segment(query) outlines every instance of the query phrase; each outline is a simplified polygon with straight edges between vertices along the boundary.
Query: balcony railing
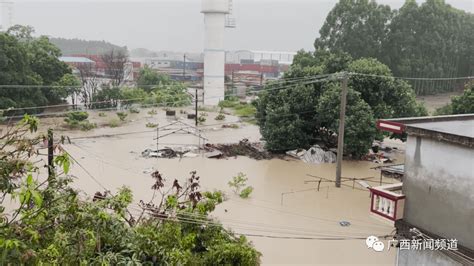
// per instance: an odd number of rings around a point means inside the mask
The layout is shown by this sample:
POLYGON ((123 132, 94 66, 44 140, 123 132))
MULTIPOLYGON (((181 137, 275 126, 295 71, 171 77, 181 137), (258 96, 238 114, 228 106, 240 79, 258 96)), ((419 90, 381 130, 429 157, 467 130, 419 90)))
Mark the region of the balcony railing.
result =
POLYGON ((390 222, 393 222, 399 219, 403 219, 403 214, 405 197, 402 193, 401 189, 403 183, 398 183, 394 184, 391 184, 370 188, 371 194, 371 208, 370 210, 372 214, 390 222))

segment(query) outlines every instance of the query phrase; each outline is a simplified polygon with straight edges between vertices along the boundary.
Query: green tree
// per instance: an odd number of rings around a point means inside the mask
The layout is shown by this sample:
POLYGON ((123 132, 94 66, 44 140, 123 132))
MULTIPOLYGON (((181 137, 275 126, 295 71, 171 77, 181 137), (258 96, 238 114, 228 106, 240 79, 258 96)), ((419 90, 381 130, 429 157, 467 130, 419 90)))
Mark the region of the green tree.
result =
POLYGON ((389 6, 385 5, 378 5, 375 1, 363 0, 340 0, 330 12, 326 18, 325 22, 319 32, 320 36, 314 43, 316 50, 328 50, 333 52, 342 51, 349 52, 354 58, 369 57, 379 57, 382 53, 382 44, 387 36, 387 30, 386 26, 392 18, 392 12, 389 6))
MULTIPOLYGON (((349 87, 347 95, 347 102, 345 123, 344 146, 344 153, 354 157, 359 158, 367 153, 371 146, 376 136, 375 120, 370 106, 361 98, 361 94, 349 87)), ((318 116, 319 126, 326 129, 330 134, 337 134, 339 125, 339 117, 341 90, 340 85, 333 85, 323 93, 316 109, 318 116)))
POLYGON ((172 80, 167 75, 163 74, 161 74, 155 71, 147 66, 146 66, 140 70, 139 76, 137 82, 137 86, 144 89, 145 91, 150 92, 155 88, 155 87, 168 85, 172 83, 172 80))
POLYGON ((464 114, 470 114, 474 113, 474 82, 469 82, 471 83, 466 84, 465 89, 462 95, 451 97, 451 103, 436 110, 435 114, 438 115, 464 114))
POLYGON ((0 92, 0 108, 35 106, 60 103, 63 99, 57 90, 53 90, 47 86, 59 81, 64 75, 71 72, 67 65, 59 61, 60 51, 53 45, 49 41, 47 37, 33 38, 32 33, 34 32, 32 28, 17 25, 9 29, 7 33, 0 33, 0 84, 5 85, 19 85, 14 87, 3 89, 0 92), (43 87, 23 87, 20 85, 46 85, 43 87))

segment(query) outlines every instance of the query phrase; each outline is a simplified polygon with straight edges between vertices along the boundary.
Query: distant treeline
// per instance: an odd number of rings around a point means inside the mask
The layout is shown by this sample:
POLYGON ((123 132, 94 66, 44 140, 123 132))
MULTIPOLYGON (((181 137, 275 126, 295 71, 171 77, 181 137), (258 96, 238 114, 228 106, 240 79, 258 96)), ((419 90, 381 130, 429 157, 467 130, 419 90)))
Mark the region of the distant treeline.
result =
MULTIPOLYGON (((427 0, 420 5, 414 0, 407 0, 399 10, 391 10, 388 5, 379 5, 375 1, 363 0, 340 0, 328 15, 323 26, 319 32, 321 36, 315 40, 315 50, 324 50, 332 52, 348 52, 354 59, 371 57, 375 58, 389 66, 395 76, 436 78, 443 77, 459 77, 472 76, 474 72, 474 14, 456 9, 447 4, 442 0, 427 0)), ((429 94, 462 88, 468 80, 460 80, 440 81, 419 81, 411 83, 417 94, 429 94)))
POLYGON ((103 41, 90 41, 78 39, 53 38, 52 38, 50 38, 50 42, 59 48, 64 56, 72 55, 77 54, 103 54, 109 51, 114 50, 127 50, 127 47, 123 47, 116 45, 103 41))

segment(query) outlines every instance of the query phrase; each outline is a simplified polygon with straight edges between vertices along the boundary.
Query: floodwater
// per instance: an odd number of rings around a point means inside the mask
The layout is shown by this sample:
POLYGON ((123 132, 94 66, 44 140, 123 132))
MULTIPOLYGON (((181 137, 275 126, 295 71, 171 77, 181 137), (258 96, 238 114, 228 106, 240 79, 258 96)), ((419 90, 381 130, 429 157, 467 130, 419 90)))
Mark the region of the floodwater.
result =
MULTIPOLYGON (((367 248, 364 239, 346 239, 355 237, 362 238, 391 234, 394 228, 370 216, 369 211, 370 201, 369 192, 356 183, 345 182, 343 188, 335 188, 333 183, 322 183, 318 192, 317 185, 309 174, 334 180, 335 172, 335 164, 310 165, 300 161, 275 159, 258 161, 245 157, 222 159, 208 159, 201 155, 195 158, 169 159, 143 158, 140 153, 147 148, 155 149, 157 132, 144 126, 148 122, 159 122, 160 128, 173 121, 167 121, 162 111, 155 117, 146 117, 146 112, 129 116, 131 121, 118 128, 100 128, 87 132, 61 132, 71 137, 73 143, 63 146, 80 164, 73 165, 71 172, 76 178, 74 186, 91 195, 97 191, 104 191, 104 187, 112 192, 123 186, 129 186, 134 193, 134 200, 150 200, 152 196, 151 186, 153 181, 148 172, 152 168, 161 172, 170 186, 174 179, 185 180, 194 169, 201 177, 200 182, 203 190, 212 190, 217 189, 225 191, 229 199, 217 208, 214 214, 225 226, 231 228, 234 232, 252 235, 248 237, 262 254, 262 263, 287 265, 304 264, 361 264, 394 265, 396 253, 394 248, 379 253, 367 248), (255 188, 249 199, 242 199, 234 195, 226 183, 239 172, 245 173, 249 179, 247 183, 255 188), (75 138, 88 136, 100 136, 105 134, 123 134, 114 136, 77 139, 75 138), (338 222, 347 220, 352 225, 343 227, 338 222), (338 240, 327 240, 323 238, 339 236, 338 240)), ((201 134, 212 143, 230 143, 246 138, 256 142, 260 137, 257 126, 246 124, 242 124, 240 129, 223 129, 218 125, 201 127, 206 130, 201 134)), ((365 178, 373 175, 374 181, 369 184, 376 186, 380 173, 370 168, 376 165, 370 162, 352 161, 344 161, 343 166, 343 176, 365 178)), ((199 143, 198 137, 192 134, 172 135, 159 140, 160 147, 182 143, 187 146, 199 143)), ((207 125, 222 123, 214 120, 215 114, 209 114, 207 125)), ((45 119, 45 126, 58 125, 54 120, 45 119)), ((225 122, 235 122, 238 118, 229 116, 225 122)), ((94 114, 91 119, 100 123, 99 117, 94 114)), ((181 120, 192 125, 192 120, 181 120)), ((384 179, 385 182, 397 182, 390 179, 384 179)), ((107 113, 111 118, 115 113, 107 113)), ((383 240, 387 249, 387 240, 383 240)))

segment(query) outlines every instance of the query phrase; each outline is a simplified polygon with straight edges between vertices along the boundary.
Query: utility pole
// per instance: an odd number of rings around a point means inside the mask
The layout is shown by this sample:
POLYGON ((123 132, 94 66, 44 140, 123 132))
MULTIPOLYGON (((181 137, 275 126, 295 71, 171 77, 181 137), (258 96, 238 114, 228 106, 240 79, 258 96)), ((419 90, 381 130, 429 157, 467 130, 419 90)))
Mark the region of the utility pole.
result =
POLYGON ((197 128, 198 124, 198 89, 196 86, 195 91, 195 125, 197 128))
POLYGON ((260 86, 264 85, 263 84, 263 73, 261 73, 260 78, 260 86))
POLYGON ((232 94, 234 94, 235 96, 236 93, 234 89, 234 70, 232 70, 231 77, 231 84, 232 94))
POLYGON ((48 151, 48 179, 50 179, 54 178, 54 154, 54 142, 53 131, 52 129, 48 129, 47 137, 48 151))
POLYGON ((186 65, 186 54, 184 54, 183 59, 183 81, 187 80, 185 79, 186 65))
POLYGON ((341 87, 342 87, 341 92, 340 114, 339 123, 338 139, 337 154, 337 161, 336 176, 335 187, 341 187, 341 183, 342 163, 343 157, 344 135, 344 130, 345 116, 347 96, 347 90, 348 78, 347 73, 344 72, 341 87))

